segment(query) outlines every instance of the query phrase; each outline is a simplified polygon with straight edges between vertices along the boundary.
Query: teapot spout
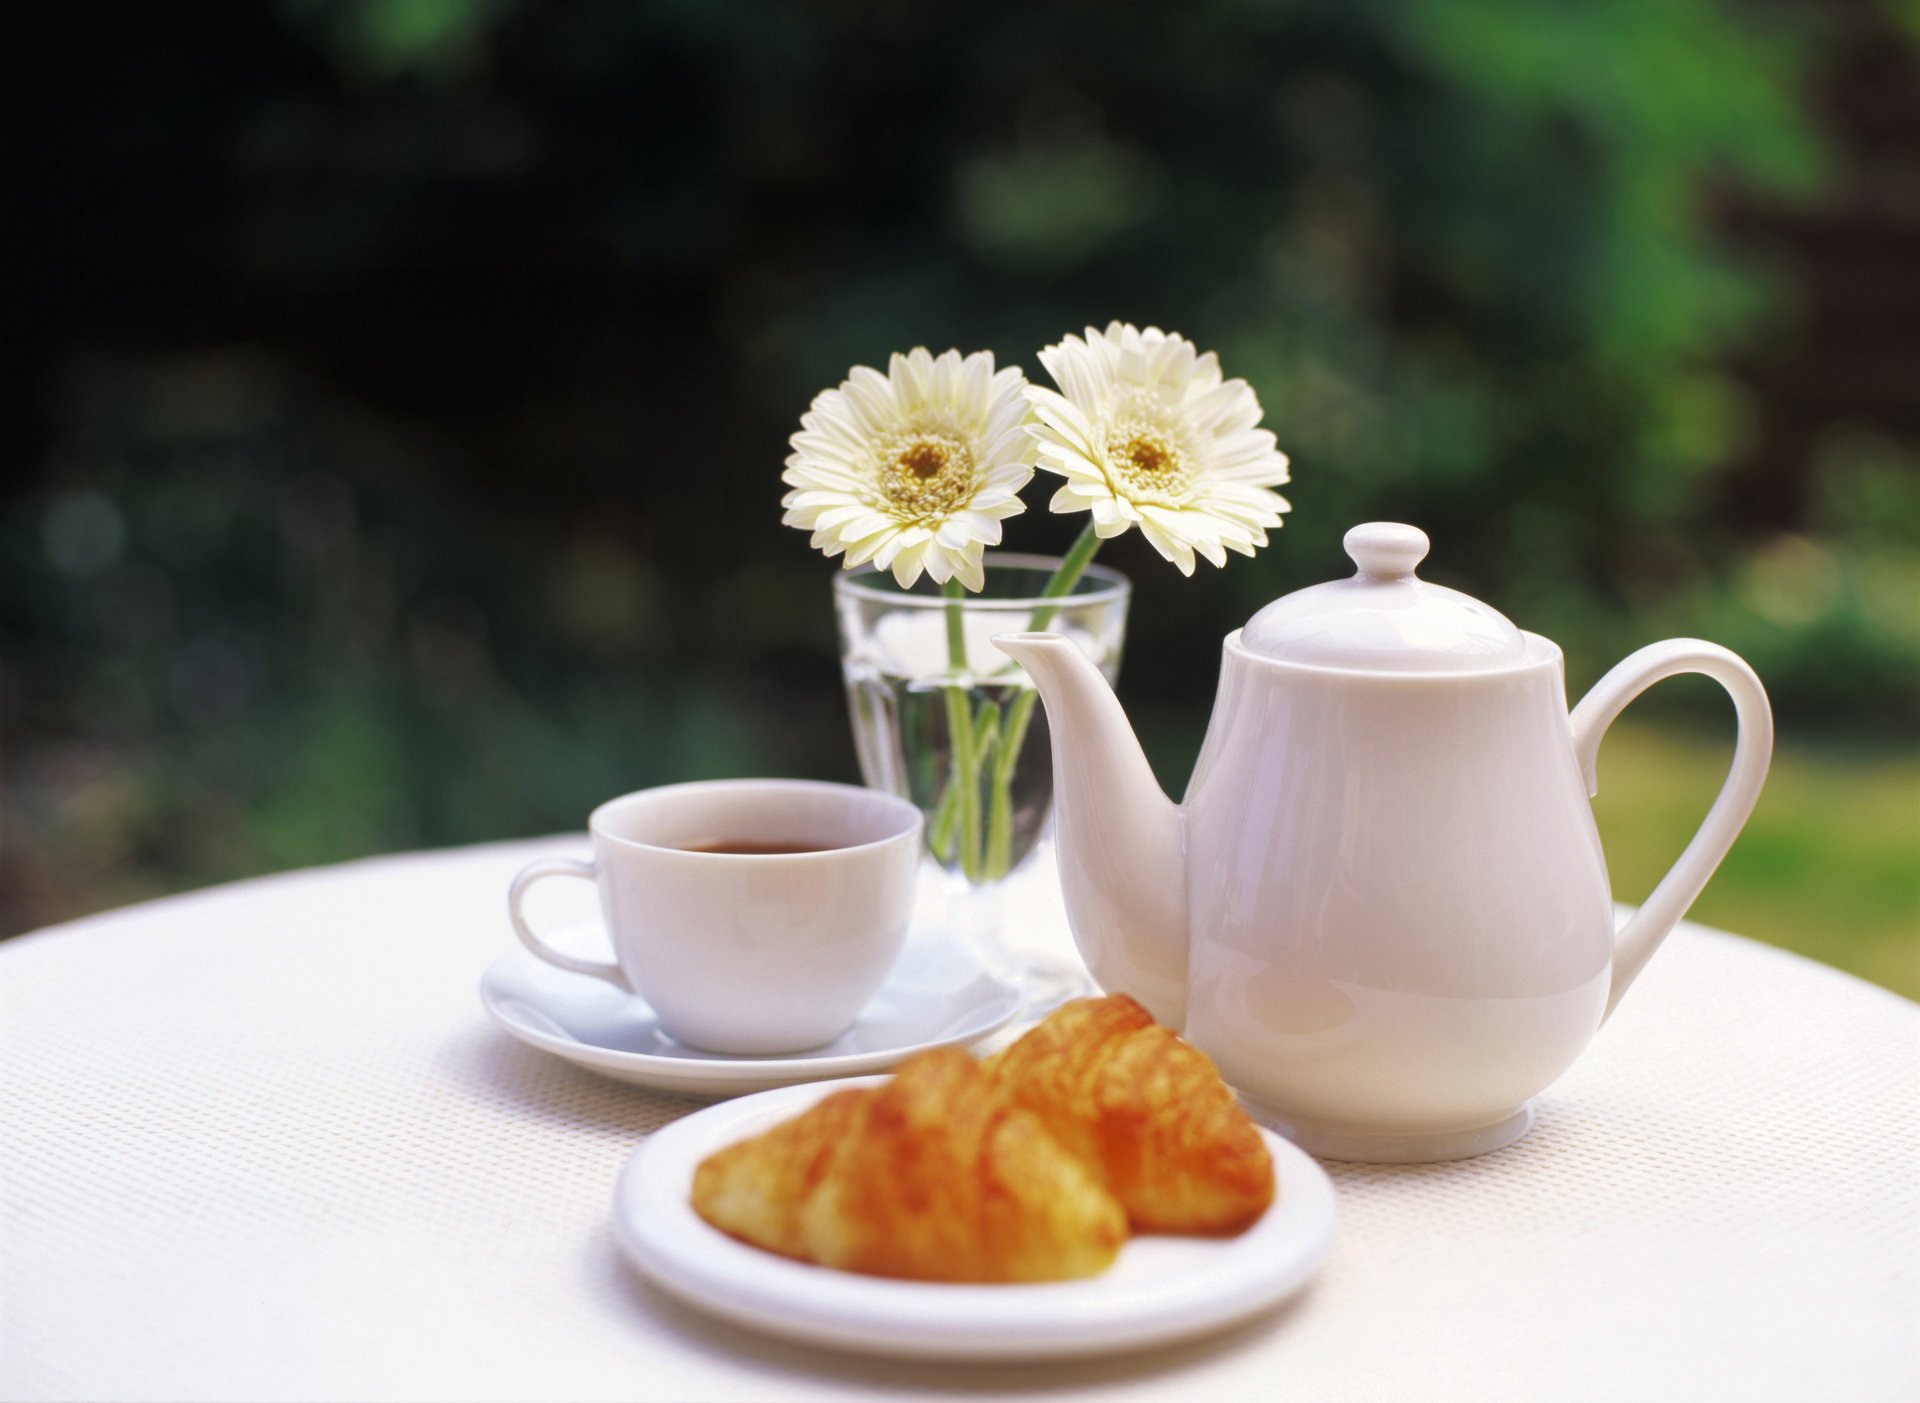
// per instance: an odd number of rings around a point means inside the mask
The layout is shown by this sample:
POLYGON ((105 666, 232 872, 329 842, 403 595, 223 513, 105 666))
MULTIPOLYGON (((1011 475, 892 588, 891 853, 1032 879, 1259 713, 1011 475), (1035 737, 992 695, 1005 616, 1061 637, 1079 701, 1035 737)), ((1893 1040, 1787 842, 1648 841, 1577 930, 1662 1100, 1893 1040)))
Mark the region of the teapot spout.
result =
POLYGON ((1076 944, 1101 988, 1134 996, 1162 1025, 1184 1028, 1187 997, 1188 916, 1182 811, 1161 790, 1118 701, 1099 670, 1072 641, 1053 633, 1020 633, 994 637, 995 645, 1022 665, 1040 693, 1052 737, 1056 843, 1065 904, 1076 944))

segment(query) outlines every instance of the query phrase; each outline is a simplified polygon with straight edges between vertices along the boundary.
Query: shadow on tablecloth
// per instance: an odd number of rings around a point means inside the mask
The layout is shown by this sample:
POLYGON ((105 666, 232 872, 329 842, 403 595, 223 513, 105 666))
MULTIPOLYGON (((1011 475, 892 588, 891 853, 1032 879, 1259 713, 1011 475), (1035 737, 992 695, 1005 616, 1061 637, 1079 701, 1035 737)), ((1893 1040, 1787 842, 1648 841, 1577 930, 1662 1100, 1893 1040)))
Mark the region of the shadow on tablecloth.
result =
POLYGON ((1084 1388, 1123 1381, 1137 1388, 1141 1381, 1187 1369, 1202 1361, 1226 1358, 1258 1346, 1272 1334, 1284 1330, 1309 1298, 1312 1287, 1276 1310, 1216 1335, 1183 1344, 1086 1360, 1005 1364, 886 1360, 776 1339, 726 1323, 685 1305, 645 1280, 626 1263, 609 1228, 590 1244, 586 1264, 595 1297, 617 1299, 641 1318, 671 1330, 683 1346, 767 1378, 801 1377, 858 1392, 894 1397, 907 1392, 966 1395, 1016 1389, 1023 1393, 1084 1388))
POLYGON ((620 1133, 636 1144, 643 1136, 710 1103, 618 1082, 521 1043, 488 1022, 478 1019, 447 1040, 435 1062, 435 1070, 455 1083, 461 1091, 521 1115, 569 1129, 620 1133))

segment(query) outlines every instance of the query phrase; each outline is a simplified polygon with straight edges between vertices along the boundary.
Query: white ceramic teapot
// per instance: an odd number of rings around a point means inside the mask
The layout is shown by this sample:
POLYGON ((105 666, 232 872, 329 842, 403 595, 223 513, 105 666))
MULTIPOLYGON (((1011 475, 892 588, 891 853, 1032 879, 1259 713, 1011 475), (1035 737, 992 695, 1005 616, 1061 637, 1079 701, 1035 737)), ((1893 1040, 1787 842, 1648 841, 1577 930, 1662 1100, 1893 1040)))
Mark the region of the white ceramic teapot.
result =
POLYGON ((1698 640, 1671 640, 1640 649, 1609 672, 1568 716, 1561 649, 1468 596, 1414 577, 1429 540, 1413 526, 1372 522, 1346 534, 1357 574, 1280 598, 1227 638, 1215 710, 1183 804, 1162 794, 1111 689, 1073 643, 1031 632, 994 640, 1032 676, 1047 710, 1054 748, 1057 847, 1068 914, 1078 946, 1102 987, 1131 994, 1209 1054, 1256 1111, 1324 1158, 1409 1162, 1467 1157, 1509 1144, 1531 1126, 1529 1100, 1571 1064, 1719 864, 1755 804, 1769 764, 1773 722, 1756 674, 1729 650, 1698 640), (1625 705, 1653 682, 1685 671, 1708 674, 1732 694, 1740 727, 1730 775, 1699 832, 1635 916, 1616 934, 1605 862, 1590 806, 1601 736, 1625 705))

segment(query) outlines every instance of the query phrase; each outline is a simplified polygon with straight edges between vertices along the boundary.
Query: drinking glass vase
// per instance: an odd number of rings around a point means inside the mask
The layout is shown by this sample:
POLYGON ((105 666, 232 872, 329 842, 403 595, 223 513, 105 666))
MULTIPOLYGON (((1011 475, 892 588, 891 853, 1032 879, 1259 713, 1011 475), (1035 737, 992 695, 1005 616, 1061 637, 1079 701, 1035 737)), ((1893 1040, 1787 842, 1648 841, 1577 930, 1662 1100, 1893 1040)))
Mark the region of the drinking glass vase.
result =
POLYGON ((1043 629, 1070 637, 1113 682, 1120 664, 1130 586, 1123 574, 1090 565, 1067 594, 1053 599, 1041 594, 1061 562, 1053 557, 989 552, 982 592, 949 599, 926 577, 903 591, 889 574, 865 566, 837 577, 835 589, 843 668, 859 762, 866 784, 907 797, 927 814, 927 847, 949 878, 949 924, 1001 973, 1035 978, 1037 971, 1009 954, 1001 924, 1000 885, 1031 856, 1048 823, 1052 793, 1051 752, 1044 709, 1024 671, 989 642, 997 634, 1043 629))

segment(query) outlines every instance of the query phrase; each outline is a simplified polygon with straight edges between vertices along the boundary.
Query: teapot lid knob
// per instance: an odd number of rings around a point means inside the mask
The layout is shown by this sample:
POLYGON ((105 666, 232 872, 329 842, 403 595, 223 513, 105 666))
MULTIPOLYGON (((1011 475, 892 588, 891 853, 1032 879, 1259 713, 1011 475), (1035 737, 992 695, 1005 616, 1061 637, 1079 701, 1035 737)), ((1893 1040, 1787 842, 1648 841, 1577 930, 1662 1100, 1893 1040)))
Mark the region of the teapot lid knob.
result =
POLYGON ((1411 525, 1389 522, 1369 522, 1352 527, 1343 537, 1343 547, 1363 575, 1392 579, 1409 577, 1429 551, 1430 541, 1425 532, 1411 525))
POLYGON ((1348 530, 1342 542, 1359 569, 1355 575, 1299 589, 1261 608, 1240 632, 1240 647, 1256 657, 1318 668, 1391 674, 1482 673, 1526 662, 1531 655, 1528 640, 1506 617, 1469 595, 1417 578, 1413 572, 1429 552, 1428 535, 1412 525, 1371 521, 1348 530))

